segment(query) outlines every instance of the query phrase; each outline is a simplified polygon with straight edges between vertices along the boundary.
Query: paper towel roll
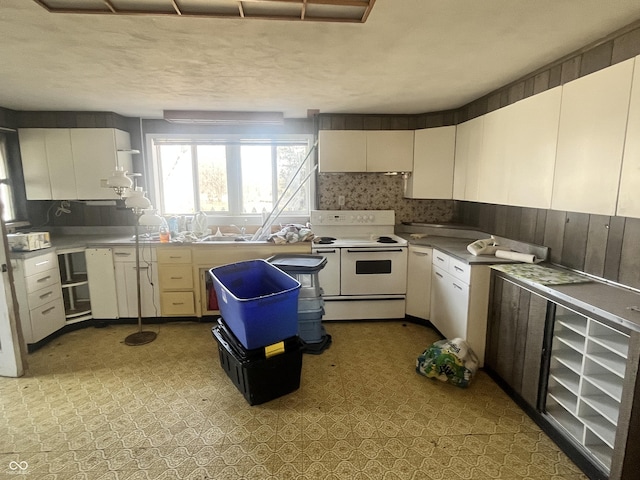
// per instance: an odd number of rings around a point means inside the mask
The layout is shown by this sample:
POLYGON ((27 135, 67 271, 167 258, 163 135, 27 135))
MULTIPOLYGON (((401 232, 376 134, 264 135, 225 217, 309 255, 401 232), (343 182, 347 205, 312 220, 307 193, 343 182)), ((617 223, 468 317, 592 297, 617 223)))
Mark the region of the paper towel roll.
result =
POLYGON ((535 255, 531 254, 526 254, 505 250, 499 250, 495 252, 495 257, 500 258, 514 260, 523 262, 528 263, 535 263, 536 259, 535 255))

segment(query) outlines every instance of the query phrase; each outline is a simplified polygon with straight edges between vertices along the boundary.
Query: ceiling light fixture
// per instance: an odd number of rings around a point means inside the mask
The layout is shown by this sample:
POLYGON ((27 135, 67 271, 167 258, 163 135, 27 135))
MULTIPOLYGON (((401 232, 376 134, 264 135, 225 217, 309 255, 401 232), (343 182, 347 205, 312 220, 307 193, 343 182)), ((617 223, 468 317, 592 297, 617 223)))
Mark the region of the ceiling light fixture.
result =
POLYGON ((165 110, 162 117, 167 121, 174 123, 201 124, 210 125, 282 125, 284 122, 284 117, 282 112, 247 112, 225 111, 198 111, 176 110, 165 110))
POLYGON ((189 17, 277 20, 329 22, 364 23, 367 19, 376 0, 237 0, 233 1, 173 0, 117 0, 33 0, 50 13, 59 13, 125 15, 143 15, 189 17))

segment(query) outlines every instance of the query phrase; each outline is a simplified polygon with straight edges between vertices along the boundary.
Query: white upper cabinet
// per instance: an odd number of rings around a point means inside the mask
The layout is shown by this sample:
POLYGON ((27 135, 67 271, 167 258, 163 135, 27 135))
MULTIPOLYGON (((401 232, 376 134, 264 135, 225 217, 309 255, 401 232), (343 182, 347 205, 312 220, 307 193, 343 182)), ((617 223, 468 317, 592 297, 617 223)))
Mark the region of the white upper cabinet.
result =
POLYGON ((86 128, 84 129, 71 129, 71 141, 73 153, 73 161, 78 199, 83 200, 108 199, 115 199, 119 198, 112 189, 101 187, 101 180, 106 179, 111 175, 117 165, 123 166, 124 170, 131 172, 131 154, 124 152, 118 153, 118 150, 131 150, 129 132, 114 129, 96 128, 86 128))
POLYGON ((338 130, 321 130, 319 133, 319 171, 328 173, 331 172, 366 172, 367 148, 366 131, 338 130))
POLYGON ((410 171, 413 163, 413 131, 398 130, 394 131, 336 130, 320 130, 319 135, 319 171, 323 173, 338 172, 369 172, 410 171))
POLYGON ((406 184, 405 197, 419 199, 451 199, 453 190, 454 160, 456 136, 456 126, 451 126, 416 130, 414 134, 413 165, 412 173, 406 184))
POLYGON ((507 205, 549 209, 551 205, 555 160, 562 91, 562 87, 557 87, 520 101, 512 105, 507 133, 505 140, 509 169, 507 185, 507 205))
POLYGON ((377 131, 371 130, 366 132, 367 155, 366 172, 407 172, 412 170, 414 155, 414 132, 409 130, 377 131))
POLYGON ((561 210, 606 215, 615 215, 631 88, 634 58, 572 81, 563 86, 554 181, 551 208, 561 210))
POLYGON ((131 153, 118 152, 118 150, 130 150, 130 137, 128 132, 108 128, 70 129, 29 128, 19 130, 22 165, 25 183, 27 200, 78 200, 111 199, 117 198, 111 189, 101 187, 101 180, 108 178, 117 164, 123 166, 125 170, 131 171, 131 153))
POLYGON ((477 201, 478 189, 477 173, 478 169, 480 154, 482 150, 484 122, 484 116, 480 116, 458 125, 456 129, 455 155, 454 168, 453 199, 460 200, 477 201))
POLYGON ((509 130, 513 121, 513 105, 488 113, 484 117, 482 149, 480 153, 476 174, 477 182, 477 201, 487 203, 506 204, 510 163, 507 154, 507 140, 509 136, 509 130))
POLYGON ((640 98, 640 55, 635 60, 635 67, 633 79, 624 153, 616 214, 620 216, 633 217, 640 218, 640 98))

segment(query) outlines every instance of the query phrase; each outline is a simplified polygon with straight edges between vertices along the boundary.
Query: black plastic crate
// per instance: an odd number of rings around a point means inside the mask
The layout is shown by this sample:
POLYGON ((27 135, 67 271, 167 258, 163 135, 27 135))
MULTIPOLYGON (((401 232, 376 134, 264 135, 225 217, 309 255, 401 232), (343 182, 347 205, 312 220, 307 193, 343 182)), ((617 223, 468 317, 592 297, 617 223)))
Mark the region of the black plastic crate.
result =
POLYGON ((221 366, 232 381, 250 405, 256 405, 264 403, 299 389, 302 363, 302 346, 298 336, 284 340, 284 352, 266 358, 264 348, 247 350, 239 343, 220 321, 217 326, 213 327, 212 333, 217 342, 221 366))

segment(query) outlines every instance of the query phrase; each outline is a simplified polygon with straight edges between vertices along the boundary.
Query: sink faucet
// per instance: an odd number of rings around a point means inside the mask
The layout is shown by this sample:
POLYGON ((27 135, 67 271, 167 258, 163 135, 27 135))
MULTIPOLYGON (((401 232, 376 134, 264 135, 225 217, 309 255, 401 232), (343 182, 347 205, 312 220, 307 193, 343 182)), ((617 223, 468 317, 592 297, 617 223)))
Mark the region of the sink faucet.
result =
POLYGON ((246 231, 246 229, 243 225, 243 227, 238 227, 237 225, 233 224, 231 224, 230 227, 233 227, 237 229, 241 235, 242 236, 244 236, 246 231))

